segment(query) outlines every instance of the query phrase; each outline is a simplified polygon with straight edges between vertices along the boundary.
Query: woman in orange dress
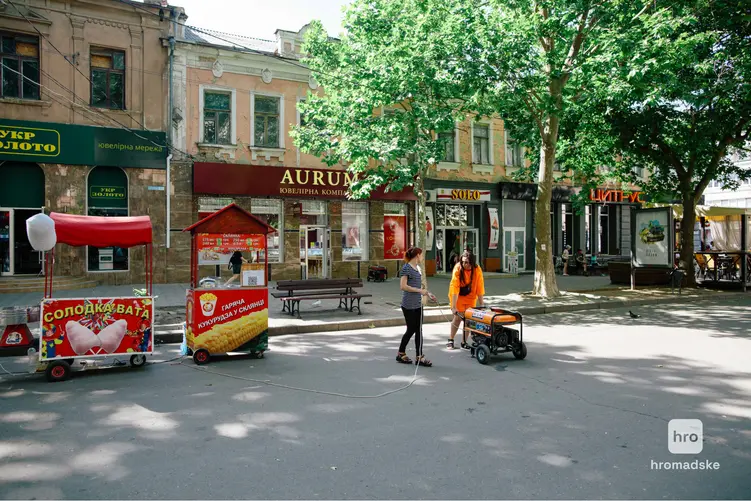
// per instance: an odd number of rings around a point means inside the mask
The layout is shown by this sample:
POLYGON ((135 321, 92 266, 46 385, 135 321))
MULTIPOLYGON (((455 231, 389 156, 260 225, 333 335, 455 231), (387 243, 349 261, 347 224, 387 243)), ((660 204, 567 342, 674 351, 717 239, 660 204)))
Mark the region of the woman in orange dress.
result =
MULTIPOLYGON (((447 344, 447 348, 454 349, 454 339, 467 308, 484 305, 484 282, 482 270, 477 264, 475 255, 470 250, 465 250, 459 260, 452 273, 452 278, 449 288, 449 298, 453 316, 450 331, 450 337, 447 344)), ((460 345, 464 349, 470 349, 465 337, 460 345)))

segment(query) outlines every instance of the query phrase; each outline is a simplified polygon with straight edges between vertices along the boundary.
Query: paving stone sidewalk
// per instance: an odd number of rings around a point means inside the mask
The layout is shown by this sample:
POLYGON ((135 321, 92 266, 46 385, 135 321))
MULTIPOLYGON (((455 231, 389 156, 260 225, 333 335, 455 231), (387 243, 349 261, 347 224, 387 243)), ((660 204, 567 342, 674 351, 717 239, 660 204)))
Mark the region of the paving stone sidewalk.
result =
MULTIPOLYGON (((510 276, 486 274, 486 303, 518 311, 525 315, 642 305, 684 301, 708 303, 727 297, 737 297, 741 292, 722 292, 703 289, 683 290, 681 295, 672 295, 670 288, 639 288, 634 292, 628 287, 610 285, 609 277, 557 276, 559 287, 564 293, 560 298, 545 300, 531 296, 533 274, 510 276)), ((403 325, 403 317, 399 306, 401 296, 398 280, 394 278, 382 283, 364 282, 363 293, 373 295, 362 302, 362 315, 337 309, 337 301, 329 300, 303 302, 300 319, 281 313, 281 302, 270 297, 269 313, 270 335, 359 329, 403 325)), ((160 342, 178 342, 182 337, 186 284, 157 284, 155 288, 157 312, 155 332, 160 342)), ((439 305, 429 304, 425 311, 425 323, 448 322, 450 317, 447 294, 449 282, 447 277, 436 276, 428 279, 429 289, 438 297, 439 305)), ((101 286, 90 289, 55 292, 55 297, 102 297, 132 294, 132 286, 101 286)), ((29 306, 39 303, 41 293, 18 294, 0 294, 0 306, 29 306)))

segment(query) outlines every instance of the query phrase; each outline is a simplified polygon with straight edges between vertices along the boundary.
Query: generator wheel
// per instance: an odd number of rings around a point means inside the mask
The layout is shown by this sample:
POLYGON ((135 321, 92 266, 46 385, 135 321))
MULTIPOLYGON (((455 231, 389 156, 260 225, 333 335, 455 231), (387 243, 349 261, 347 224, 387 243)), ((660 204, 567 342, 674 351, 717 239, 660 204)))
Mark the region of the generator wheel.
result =
POLYGON ((483 365, 487 365, 489 361, 490 357, 490 350, 486 345, 482 344, 477 347, 475 354, 478 362, 483 365))
POLYGON ((514 355, 516 359, 523 360, 527 355, 527 349, 525 343, 522 342, 517 350, 513 350, 513 355, 514 355))
POLYGON ((142 354, 135 354, 137 355, 132 355, 130 358, 130 365, 133 367, 142 367, 145 365, 146 361, 146 356, 142 354))
POLYGON ((193 360, 196 365, 204 365, 209 363, 210 358, 210 354, 208 350, 204 349, 199 349, 194 352, 193 356, 193 360))
POLYGON ((45 371, 45 375, 48 382, 60 382, 69 379, 71 375, 71 366, 66 361, 60 360, 49 363, 45 371))

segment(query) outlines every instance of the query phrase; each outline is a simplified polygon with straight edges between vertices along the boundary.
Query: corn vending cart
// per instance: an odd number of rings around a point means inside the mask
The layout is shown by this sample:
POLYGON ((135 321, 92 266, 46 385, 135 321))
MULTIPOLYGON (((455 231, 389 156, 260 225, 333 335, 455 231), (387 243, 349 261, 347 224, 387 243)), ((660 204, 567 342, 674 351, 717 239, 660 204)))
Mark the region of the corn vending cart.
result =
POLYGON ((248 353, 260 359, 268 346, 268 279, 267 235, 277 231, 235 204, 231 204, 185 229, 191 233, 191 288, 187 291, 185 340, 188 355, 192 355, 194 362, 199 365, 209 363, 211 355, 226 353, 248 353), (200 286, 199 281, 199 266, 227 266, 232 255, 239 250, 247 264, 242 265, 240 279, 227 286, 216 282, 212 286, 200 286))

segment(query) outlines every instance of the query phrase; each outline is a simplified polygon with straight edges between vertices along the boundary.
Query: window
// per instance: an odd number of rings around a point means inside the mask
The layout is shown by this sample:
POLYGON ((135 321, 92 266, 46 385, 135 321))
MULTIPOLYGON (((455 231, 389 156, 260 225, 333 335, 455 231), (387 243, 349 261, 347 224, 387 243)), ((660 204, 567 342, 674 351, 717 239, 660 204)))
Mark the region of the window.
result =
POLYGON ((283 237, 283 201, 279 199, 251 199, 251 213, 278 231, 267 236, 268 262, 279 263, 283 262, 283 251, 282 247, 283 237))
POLYGON ((561 232, 562 244, 565 248, 566 245, 571 245, 573 250, 574 245, 573 232, 573 205, 570 203, 563 203, 561 206, 561 232))
POLYGON ((368 260, 368 206, 366 202, 342 202, 342 257, 343 261, 363 261, 368 260))
POLYGON ((39 47, 38 38, 29 36, 3 33, 1 38, 2 78, 2 86, 0 97, 7 98, 40 99, 39 74, 39 47))
POLYGON ((198 197, 198 216, 199 220, 204 218, 225 207, 233 203, 233 200, 230 198, 200 197, 198 197))
POLYGON ((407 233, 408 229, 408 212, 407 205, 402 203, 384 203, 384 216, 383 220, 384 242, 384 251, 383 258, 388 260, 395 259, 402 259, 408 247, 408 237, 407 233))
MULTIPOLYGON (((87 181, 88 201, 88 215, 93 216, 116 217, 125 217, 129 216, 128 203, 128 177, 121 168, 115 167, 97 166, 89 173, 87 181)), ((129 252, 127 248, 114 247, 104 248, 88 247, 88 272, 127 271, 129 268, 129 252)))
POLYGON ((438 133, 438 137, 439 141, 443 142, 443 148, 442 152, 443 154, 440 161, 445 162, 456 163, 457 161, 456 157, 455 138, 455 131, 451 131, 438 133))
POLYGON ((634 167, 633 170, 634 175, 639 179, 644 179, 645 176, 644 175, 645 171, 643 167, 634 167))
POLYGON ((116 109, 125 109, 125 52, 107 49, 92 48, 90 60, 91 74, 91 102, 92 106, 116 109))
POLYGON ((599 252, 606 255, 610 254, 609 249, 609 206, 604 205, 602 206, 598 206, 599 218, 599 226, 598 230, 599 236, 599 252))
MULTIPOLYGON (((519 168, 523 166, 524 154, 524 150, 522 146, 507 133, 506 134, 506 165, 513 167, 519 168)), ((560 166, 558 169, 553 170, 560 170, 560 166)))
POLYGON ((203 133, 203 142, 209 144, 233 144, 232 129, 232 94, 224 92, 206 91, 204 93, 203 124, 204 128, 203 133))
POLYGON ((475 124, 473 127, 473 163, 484 164, 490 164, 489 132, 489 128, 488 125, 483 125, 475 124))
POLYGON ((276 148, 280 148, 280 136, 279 132, 280 126, 280 99, 276 97, 272 97, 256 95, 254 97, 254 146, 259 147, 276 148))

